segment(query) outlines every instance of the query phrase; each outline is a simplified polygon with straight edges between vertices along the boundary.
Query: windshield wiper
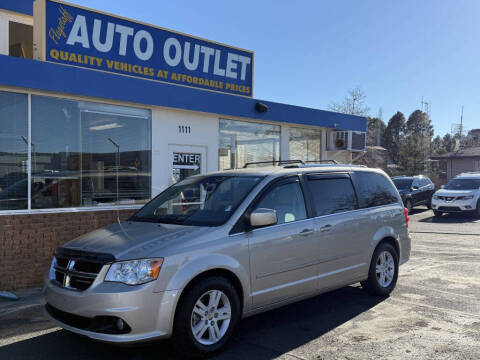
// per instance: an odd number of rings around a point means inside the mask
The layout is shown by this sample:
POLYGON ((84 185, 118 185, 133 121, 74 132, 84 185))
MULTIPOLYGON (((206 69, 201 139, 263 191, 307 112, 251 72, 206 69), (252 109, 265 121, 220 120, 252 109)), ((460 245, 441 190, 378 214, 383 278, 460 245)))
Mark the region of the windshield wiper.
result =
POLYGON ((157 219, 153 218, 134 217, 133 217, 132 217, 126 221, 141 222, 149 222, 156 223, 157 221, 157 219))
POLYGON ((157 224, 158 223, 171 224, 183 225, 184 223, 184 221, 181 221, 177 219, 169 219, 163 218, 160 218, 156 219, 157 224))

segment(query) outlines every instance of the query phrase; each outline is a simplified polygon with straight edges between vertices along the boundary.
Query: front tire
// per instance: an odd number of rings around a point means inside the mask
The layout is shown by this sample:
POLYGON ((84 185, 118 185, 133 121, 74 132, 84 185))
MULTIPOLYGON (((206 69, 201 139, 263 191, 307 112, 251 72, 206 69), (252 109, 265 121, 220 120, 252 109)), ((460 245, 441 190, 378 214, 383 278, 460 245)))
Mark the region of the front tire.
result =
POLYGON ((377 296, 387 296, 394 290, 397 281, 399 264, 398 259, 398 253, 392 245, 388 243, 381 243, 375 250, 374 254, 373 254, 370 266, 368 279, 361 282, 362 288, 364 288, 369 294, 377 296))
POLYGON ((443 213, 439 211, 435 210, 433 210, 434 216, 434 217, 439 218, 443 215, 443 213))
POLYGON ((476 218, 479 219, 480 219, 480 200, 478 200, 476 205, 476 209, 474 213, 476 218))
POLYGON ((181 358, 188 358, 196 356, 207 355, 216 352, 225 346, 231 338, 235 328, 240 318, 240 301, 236 289, 227 279, 217 276, 212 276, 201 280, 188 290, 179 306, 175 319, 173 334, 173 343, 181 358))

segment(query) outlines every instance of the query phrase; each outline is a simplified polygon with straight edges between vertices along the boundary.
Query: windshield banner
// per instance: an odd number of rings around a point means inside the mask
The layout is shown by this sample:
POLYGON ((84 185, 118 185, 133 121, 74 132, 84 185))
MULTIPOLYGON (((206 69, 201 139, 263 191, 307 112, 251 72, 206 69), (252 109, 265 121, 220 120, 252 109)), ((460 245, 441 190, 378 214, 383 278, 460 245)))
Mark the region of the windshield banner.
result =
POLYGON ((36 0, 34 5, 36 32, 41 31, 36 40, 36 45, 44 48, 38 51, 39 59, 54 62, 110 72, 180 85, 251 97, 253 82, 253 52, 202 39, 196 37, 102 13, 65 3, 52 0, 36 0))

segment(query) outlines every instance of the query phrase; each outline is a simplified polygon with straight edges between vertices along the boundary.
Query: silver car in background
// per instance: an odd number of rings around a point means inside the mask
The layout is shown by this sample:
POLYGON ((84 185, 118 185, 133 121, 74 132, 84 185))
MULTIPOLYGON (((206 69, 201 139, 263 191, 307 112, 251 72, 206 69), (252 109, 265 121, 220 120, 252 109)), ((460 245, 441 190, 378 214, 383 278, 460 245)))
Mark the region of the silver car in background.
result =
POLYGON ((219 350, 227 343, 240 319, 347 285, 360 282, 369 293, 379 296, 387 296, 396 286, 399 265, 407 261, 410 254, 410 239, 408 231, 408 218, 399 195, 391 180, 382 171, 346 165, 309 165, 290 163, 275 166, 240 169, 193 176, 168 188, 138 211, 128 220, 86 234, 57 249, 45 285, 46 311, 52 322, 70 331, 106 342, 125 343, 172 337, 176 347, 183 355, 206 354, 219 350))
POLYGON ((468 173, 461 173, 449 181, 448 184, 434 194, 432 198, 432 207, 435 217, 439 217, 446 213, 469 213, 479 218, 480 218, 480 172, 472 172, 468 173))

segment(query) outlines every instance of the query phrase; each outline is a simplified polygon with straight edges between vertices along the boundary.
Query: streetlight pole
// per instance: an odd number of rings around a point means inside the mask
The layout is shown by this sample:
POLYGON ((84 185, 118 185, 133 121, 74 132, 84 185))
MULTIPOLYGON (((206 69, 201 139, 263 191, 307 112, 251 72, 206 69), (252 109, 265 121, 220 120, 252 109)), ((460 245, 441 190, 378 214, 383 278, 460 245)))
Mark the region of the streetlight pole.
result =
POLYGON ((120 147, 115 141, 110 138, 107 139, 115 146, 117 150, 116 159, 116 197, 117 201, 116 202, 118 206, 119 204, 119 176, 120 156, 120 147))

